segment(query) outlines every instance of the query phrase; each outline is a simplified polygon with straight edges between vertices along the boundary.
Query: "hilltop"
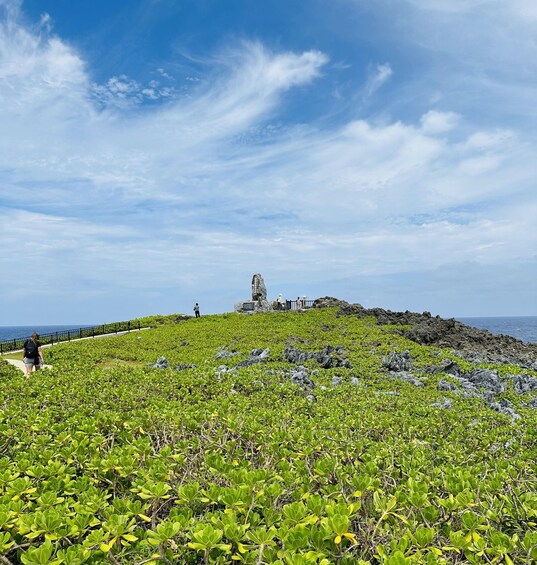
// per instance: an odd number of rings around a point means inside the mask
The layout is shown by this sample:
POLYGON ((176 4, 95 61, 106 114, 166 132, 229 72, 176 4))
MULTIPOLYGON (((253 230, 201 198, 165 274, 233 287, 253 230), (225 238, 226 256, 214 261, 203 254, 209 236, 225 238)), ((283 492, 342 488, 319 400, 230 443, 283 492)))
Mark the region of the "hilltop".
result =
POLYGON ((531 349, 516 344, 506 353, 487 336, 465 345, 458 337, 471 330, 428 315, 371 310, 330 299, 327 308, 246 316, 233 313, 196 319, 170 316, 143 333, 56 345, 44 352, 52 368, 32 376, 31 382, 0 360, 1 421, 0 426, 0 553, 8 563, 124 564, 163 563, 341 564, 526 563, 537 561, 537 479, 535 468, 537 429, 537 373, 530 363, 531 349), (509 363, 494 361, 504 354, 509 363))

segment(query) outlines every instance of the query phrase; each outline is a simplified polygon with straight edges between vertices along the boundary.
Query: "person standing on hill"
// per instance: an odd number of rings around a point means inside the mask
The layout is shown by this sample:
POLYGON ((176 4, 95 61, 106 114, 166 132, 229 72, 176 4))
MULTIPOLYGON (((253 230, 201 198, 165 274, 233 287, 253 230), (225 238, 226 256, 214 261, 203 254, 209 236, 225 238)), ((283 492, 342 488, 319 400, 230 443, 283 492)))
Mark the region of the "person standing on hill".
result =
POLYGON ((200 309, 198 303, 195 303, 195 305, 193 309, 195 313, 195 317, 198 318, 200 317, 200 309))
POLYGON ((297 311, 303 310, 302 309, 303 304, 301 298, 300 300, 300 296, 298 296, 296 302, 296 307, 297 311))
POLYGON ((23 359, 26 371, 26 378, 28 378, 33 369, 38 370, 42 367, 43 361, 41 345, 39 341, 39 335, 34 332, 31 337, 25 341, 24 346, 24 359, 23 359))

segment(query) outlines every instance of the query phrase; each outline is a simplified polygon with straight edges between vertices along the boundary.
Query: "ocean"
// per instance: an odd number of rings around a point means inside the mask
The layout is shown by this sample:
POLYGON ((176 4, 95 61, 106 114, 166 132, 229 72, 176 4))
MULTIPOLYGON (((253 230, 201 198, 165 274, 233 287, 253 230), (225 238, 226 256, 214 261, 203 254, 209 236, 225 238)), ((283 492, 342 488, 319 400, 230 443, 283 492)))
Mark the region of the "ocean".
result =
POLYGON ((34 331, 39 334, 47 334, 55 332, 66 331, 72 329, 76 329, 93 326, 96 324, 81 324, 77 325, 53 325, 31 326, 0 326, 0 341, 4 341, 15 338, 21 338, 30 337, 34 331))
POLYGON ((500 334, 509 335, 525 342, 537 342, 537 316, 520 316, 518 317, 467 317, 457 318, 457 320, 467 325, 482 329, 488 330, 494 334, 500 334))

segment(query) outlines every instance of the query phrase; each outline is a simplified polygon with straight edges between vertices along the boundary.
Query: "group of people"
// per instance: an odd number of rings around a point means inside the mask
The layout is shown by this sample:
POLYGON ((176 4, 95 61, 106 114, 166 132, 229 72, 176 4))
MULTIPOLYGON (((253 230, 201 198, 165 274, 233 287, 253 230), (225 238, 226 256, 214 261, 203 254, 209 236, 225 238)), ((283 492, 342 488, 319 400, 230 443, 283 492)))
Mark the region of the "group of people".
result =
POLYGON ((30 374, 33 370, 37 371, 43 367, 43 357, 41 345, 39 341, 39 336, 35 331, 30 338, 26 340, 23 347, 24 349, 24 356, 23 361, 25 366, 26 378, 29 378, 30 374))
MULTIPOLYGON (((276 302, 276 309, 280 311, 286 310, 291 308, 290 301, 285 301, 283 298, 282 293, 279 293, 276 302), (286 302, 289 302, 289 306, 287 306, 286 302)), ((302 310, 304 305, 302 300, 299 295, 296 300, 296 310, 302 310)), ((200 308, 198 303, 195 303, 193 309, 196 318, 200 318, 200 308)))
MULTIPOLYGON (((291 307, 291 302, 289 301, 284 301, 283 297, 281 293, 279 293, 279 294, 276 301, 277 306, 277 310, 283 310, 290 309, 291 307), (287 306, 286 302, 290 303, 287 306)), ((296 300, 296 310, 302 310, 304 304, 299 295, 296 300)))

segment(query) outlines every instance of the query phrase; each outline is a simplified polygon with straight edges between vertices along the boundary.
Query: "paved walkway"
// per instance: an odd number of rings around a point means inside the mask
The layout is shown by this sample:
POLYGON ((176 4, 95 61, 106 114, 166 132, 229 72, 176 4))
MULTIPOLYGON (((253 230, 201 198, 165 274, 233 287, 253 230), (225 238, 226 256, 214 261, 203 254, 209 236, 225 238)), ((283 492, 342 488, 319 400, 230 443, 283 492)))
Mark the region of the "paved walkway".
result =
MULTIPOLYGON (((5 359, 6 361, 22 371, 24 373, 26 373, 26 371, 24 363, 22 360, 14 359, 5 359)), ((50 368, 53 366, 45 364, 44 363, 43 368, 50 368)))
MULTIPOLYGON (((146 327, 147 328, 134 329, 127 331, 115 332, 113 333, 100 335, 92 337, 92 336, 83 338, 71 339, 70 342, 91 339, 96 339, 106 337, 110 337, 122 335, 129 333, 151 329, 152 328, 146 327)), ((11 364, 24 373, 26 372, 23 360, 21 359, 6 359, 4 360, 11 364)), ((52 347, 61 343, 69 343, 69 341, 64 341, 53 344, 47 344, 42 346, 43 348, 52 347)), ((9 352, 9 354, 18 353, 22 353, 24 349, 9 352)), ((42 368, 50 368, 53 366, 45 364, 42 368)))

